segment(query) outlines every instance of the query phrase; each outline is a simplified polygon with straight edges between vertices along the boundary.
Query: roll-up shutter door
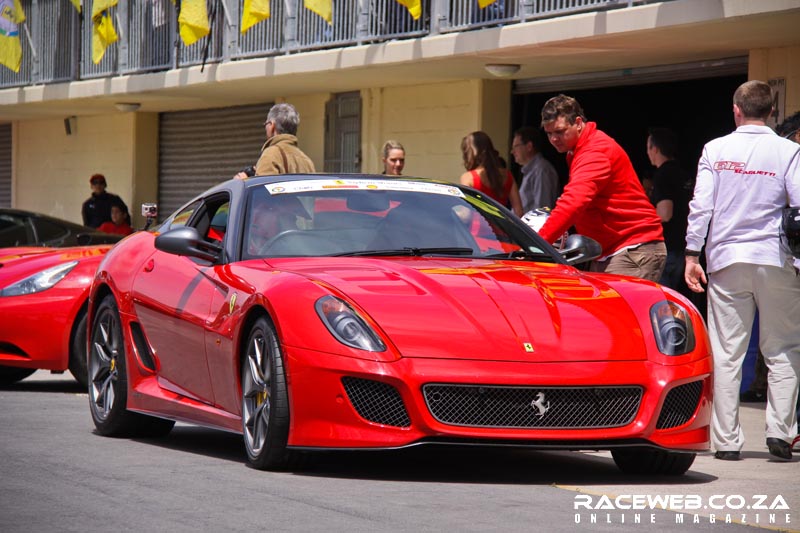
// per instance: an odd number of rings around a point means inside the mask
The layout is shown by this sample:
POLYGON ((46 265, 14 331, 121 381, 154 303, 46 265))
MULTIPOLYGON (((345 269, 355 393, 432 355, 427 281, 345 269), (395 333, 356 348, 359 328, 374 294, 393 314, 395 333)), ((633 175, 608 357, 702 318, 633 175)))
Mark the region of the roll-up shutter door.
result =
POLYGON ((256 164, 265 138, 264 122, 272 103, 258 105, 162 113, 160 117, 159 138, 159 212, 163 219, 198 194, 215 185, 230 178, 244 167, 256 164))
POLYGON ((0 207, 11 207, 12 151, 12 141, 11 124, 0 124, 0 207))
POLYGON ((733 57, 720 59, 678 64, 631 68, 610 71, 592 72, 569 75, 523 79, 514 81, 513 94, 525 94, 570 91, 629 85, 636 85, 718 77, 743 74, 747 75, 748 57, 733 57))

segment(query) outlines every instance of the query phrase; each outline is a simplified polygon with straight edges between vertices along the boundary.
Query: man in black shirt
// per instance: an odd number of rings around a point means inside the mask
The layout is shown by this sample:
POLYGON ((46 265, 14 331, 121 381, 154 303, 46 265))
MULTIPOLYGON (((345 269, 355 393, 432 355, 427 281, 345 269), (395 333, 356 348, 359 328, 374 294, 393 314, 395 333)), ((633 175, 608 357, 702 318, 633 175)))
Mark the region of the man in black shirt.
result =
POLYGON ((84 225, 89 227, 96 228, 105 222, 111 221, 111 209, 112 205, 120 206, 124 212, 128 212, 127 206, 119 196, 106 192, 107 183, 103 174, 93 174, 90 179, 90 184, 92 191, 91 197, 84 202, 82 206, 82 217, 84 225))
POLYGON ((689 202, 693 185, 690 175, 682 169, 675 157, 677 153, 677 137, 671 130, 664 128, 650 128, 647 142, 647 153, 651 163, 656 169, 652 176, 653 188, 651 199, 661 220, 667 249, 667 262, 659 283, 690 297, 691 293, 684 280, 685 259, 684 254, 689 202))

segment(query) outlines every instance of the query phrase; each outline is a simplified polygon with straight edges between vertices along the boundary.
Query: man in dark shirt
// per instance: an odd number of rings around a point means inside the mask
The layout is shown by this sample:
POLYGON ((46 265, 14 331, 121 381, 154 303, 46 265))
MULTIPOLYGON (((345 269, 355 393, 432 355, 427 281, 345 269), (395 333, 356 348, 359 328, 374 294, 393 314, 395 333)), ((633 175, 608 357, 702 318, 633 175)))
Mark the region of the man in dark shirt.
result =
POLYGON ((82 214, 83 224, 88 227, 97 228, 103 223, 112 221, 111 216, 111 209, 112 205, 120 206, 124 212, 128 212, 127 206, 119 196, 106 192, 107 183, 103 174, 93 174, 90 179, 90 184, 92 192, 91 197, 84 202, 82 206, 82 214))
POLYGON ((667 252, 667 262, 659 283, 678 291, 690 298, 691 293, 686 285, 684 278, 685 259, 684 254, 689 200, 693 186, 690 175, 683 170, 676 159, 677 145, 677 137, 671 130, 664 128, 651 128, 649 132, 647 143, 647 154, 652 165, 656 167, 653 177, 653 188, 651 199, 661 220, 667 252))

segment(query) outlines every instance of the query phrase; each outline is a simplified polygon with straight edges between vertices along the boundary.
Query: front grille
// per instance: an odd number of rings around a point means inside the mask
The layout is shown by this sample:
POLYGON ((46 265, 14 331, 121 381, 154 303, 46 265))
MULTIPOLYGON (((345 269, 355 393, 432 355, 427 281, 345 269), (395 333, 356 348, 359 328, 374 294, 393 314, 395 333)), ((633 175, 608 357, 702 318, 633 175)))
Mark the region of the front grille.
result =
POLYGON ((631 422, 637 413, 642 395, 642 388, 637 386, 619 387, 531 387, 483 386, 444 384, 427 384, 422 389, 429 410, 436 419, 444 424, 477 427, 514 428, 606 428, 623 426, 631 422))
POLYGON ((664 429, 673 428, 684 424, 689 421, 697 409, 703 387, 703 381, 699 380, 676 387, 669 391, 664 402, 657 424, 657 429, 664 429))
POLYGON ((391 385, 376 381, 350 377, 345 377, 341 380, 351 403, 361 417, 372 422, 389 426, 410 427, 410 419, 399 392, 391 385))

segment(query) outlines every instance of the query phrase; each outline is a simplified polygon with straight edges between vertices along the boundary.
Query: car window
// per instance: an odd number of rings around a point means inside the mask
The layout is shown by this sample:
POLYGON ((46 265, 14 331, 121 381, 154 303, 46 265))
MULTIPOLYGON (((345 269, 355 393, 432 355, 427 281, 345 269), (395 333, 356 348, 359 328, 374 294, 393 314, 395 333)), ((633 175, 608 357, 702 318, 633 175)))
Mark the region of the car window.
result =
POLYGON ((189 205, 175 214, 169 224, 169 229, 173 229, 179 227, 185 226, 187 224, 197 208, 201 205, 200 200, 189 205))
POLYGON ((553 262, 557 261, 548 248, 537 241, 512 215, 472 193, 450 185, 404 182, 399 180, 371 182, 367 185, 336 180, 329 183, 301 182, 272 183, 252 190, 247 203, 242 258, 341 255, 406 255, 415 254, 481 257, 510 257, 553 262))
POLYGON ((228 218, 229 214, 230 202, 226 201, 219 206, 212 214, 209 228, 205 236, 206 240, 213 241, 223 241, 227 228, 228 218))
POLYGON ((10 247, 31 244, 35 242, 32 227, 26 223, 26 219, 5 213, 0 215, 0 247, 10 247))
POLYGON ((69 230, 62 226, 54 223, 48 219, 40 218, 36 218, 31 220, 33 220, 38 242, 50 244, 56 241, 62 240, 70 234, 69 230))

